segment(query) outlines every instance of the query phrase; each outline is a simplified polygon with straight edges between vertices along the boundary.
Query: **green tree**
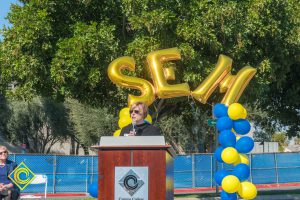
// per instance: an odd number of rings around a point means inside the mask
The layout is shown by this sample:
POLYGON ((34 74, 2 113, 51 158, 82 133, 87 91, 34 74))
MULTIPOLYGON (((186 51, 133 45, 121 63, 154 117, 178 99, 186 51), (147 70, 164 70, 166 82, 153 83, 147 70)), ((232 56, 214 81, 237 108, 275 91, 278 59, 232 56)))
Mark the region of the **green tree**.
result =
POLYGON ((88 154, 89 147, 93 145, 98 145, 101 136, 111 136, 114 131, 117 130, 117 121, 113 114, 109 114, 108 109, 104 108, 99 108, 84 104, 79 103, 78 100, 68 99, 65 101, 65 105, 68 110, 69 114, 69 118, 72 124, 72 131, 73 135, 71 137, 72 139, 83 147, 85 154, 88 154))
POLYGON ((275 133, 272 137, 272 141, 277 142, 278 142, 279 147, 279 151, 282 152, 283 152, 285 147, 288 145, 287 136, 285 133, 281 132, 282 133, 275 133))
MULTIPOLYGON (((8 17, 13 27, 3 29, 4 40, 0 45, 1 91, 8 97, 26 99, 39 95, 61 100, 73 98, 86 104, 108 108, 108 113, 116 115, 118 110, 126 105, 127 94, 139 92, 114 86, 108 79, 106 73, 108 64, 115 58, 125 55, 133 56, 136 61, 136 71, 129 74, 151 80, 145 59, 147 53, 155 50, 176 47, 181 50, 182 60, 168 63, 164 66, 174 66, 177 79, 170 84, 188 82, 192 90, 196 88, 214 68, 219 54, 225 54, 233 59, 233 73, 247 65, 257 68, 258 72, 245 91, 239 102, 255 107, 260 107, 268 116, 264 117, 254 114, 252 121, 264 131, 274 127, 279 130, 282 126, 287 127, 288 136, 299 135, 299 94, 300 85, 299 60, 300 41, 299 32, 300 6, 297 0, 277 0, 231 1, 209 0, 172 1, 142 0, 101 1, 39 0, 23 0, 23 6, 14 5, 8 17), (16 89, 9 89, 8 85, 13 83, 16 89)), ((205 114, 203 118, 191 116, 191 100, 187 97, 155 101, 151 108, 155 121, 161 121, 164 117, 181 116, 185 125, 197 120, 200 127, 206 127, 206 120, 212 110, 210 104, 219 102, 223 95, 215 92, 206 105, 194 103, 205 114)), ((194 138, 207 138, 210 131, 193 133, 194 138)), ((194 140, 195 145, 200 141, 194 140)))
POLYGON ((29 152, 40 153, 49 153, 52 147, 55 143, 64 141, 68 135, 68 120, 67 113, 62 103, 55 103, 46 99, 40 98, 33 98, 31 102, 21 101, 13 101, 9 104, 12 114, 8 121, 7 125, 8 133, 9 133, 8 137, 11 142, 16 144, 25 143, 29 151, 29 152))

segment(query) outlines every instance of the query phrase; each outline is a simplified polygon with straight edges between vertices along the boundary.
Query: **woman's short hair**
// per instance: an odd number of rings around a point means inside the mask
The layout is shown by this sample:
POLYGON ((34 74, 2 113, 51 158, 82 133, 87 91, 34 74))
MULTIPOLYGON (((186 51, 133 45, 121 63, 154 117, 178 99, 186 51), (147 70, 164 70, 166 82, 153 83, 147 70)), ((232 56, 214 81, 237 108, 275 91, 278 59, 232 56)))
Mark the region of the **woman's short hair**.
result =
POLYGON ((148 114, 148 106, 143 102, 136 102, 132 104, 130 108, 130 111, 134 109, 136 107, 141 106, 143 111, 142 110, 143 114, 142 112, 144 120, 147 116, 148 114))
POLYGON ((5 146, 1 145, 0 146, 0 150, 8 151, 7 150, 7 148, 5 146))

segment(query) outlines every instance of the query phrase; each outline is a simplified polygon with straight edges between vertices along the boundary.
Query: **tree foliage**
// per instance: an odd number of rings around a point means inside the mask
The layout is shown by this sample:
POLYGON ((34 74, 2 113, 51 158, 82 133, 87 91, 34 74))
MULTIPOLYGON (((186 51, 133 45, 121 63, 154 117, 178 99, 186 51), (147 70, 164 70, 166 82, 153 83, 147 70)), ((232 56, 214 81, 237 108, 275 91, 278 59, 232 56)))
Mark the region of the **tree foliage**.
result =
POLYGON ((80 103, 76 100, 68 99, 63 103, 59 103, 55 102, 51 99, 35 97, 29 101, 16 100, 12 101, 5 105, 9 114, 6 120, 5 126, 1 126, 1 132, 5 132, 9 140, 16 145, 25 144, 30 152, 43 153, 51 153, 53 144, 58 143, 62 143, 68 140, 71 140, 71 153, 78 154, 78 148, 82 147, 87 155, 90 146, 98 144, 100 136, 107 135, 111 135, 116 129, 116 119, 113 115, 108 113, 108 109, 97 108, 80 103))
POLYGON ((49 153, 53 145, 58 142, 61 142, 66 139, 70 134, 68 130, 68 119, 66 110, 62 103, 55 103, 46 99, 40 98, 33 98, 30 102, 20 101, 14 101, 10 102, 9 106, 12 114, 9 119, 7 124, 8 136, 11 141, 16 144, 25 143, 29 151, 29 152, 44 153, 49 153))
MULTIPOLYGON (((196 88, 214 68, 219 54, 225 54, 233 59, 233 73, 247 65, 257 68, 258 72, 239 101, 252 107, 260 107, 262 112, 254 113, 252 120, 262 130, 268 130, 273 127, 286 128, 289 136, 298 135, 300 130, 299 123, 300 75, 299 70, 300 30, 300 6, 297 0, 263 0, 245 1, 195 0, 183 1, 149 0, 93 1, 79 0, 75 1, 65 0, 22 0, 23 6, 13 5, 8 18, 13 28, 3 28, 4 41, 0 43, 0 63, 1 75, 0 88, 3 94, 9 98, 26 99, 39 95, 62 101, 69 97, 90 105, 109 108, 105 113, 116 115, 118 110, 125 105, 128 93, 137 93, 135 91, 114 86, 108 78, 106 74, 108 64, 115 58, 125 55, 134 57, 136 64, 136 71, 129 74, 151 80, 145 58, 147 53, 160 49, 178 47, 182 55, 181 61, 166 63, 175 67, 176 79, 172 84, 188 82, 192 90, 196 88), (11 84, 16 88, 11 91, 11 84)), ((194 119, 191 113, 191 100, 187 97, 163 100, 157 100, 151 107, 152 114, 157 121, 165 120, 171 124, 179 120, 186 125, 185 130, 189 130, 191 121, 197 121, 206 131, 195 132, 187 131, 195 138, 208 138, 210 130, 206 124, 206 120, 210 115, 212 103, 217 103, 223 95, 216 92, 209 100, 209 105, 193 104, 206 114, 194 119)), ((200 139, 193 142, 199 144, 200 139)))
POLYGON ((116 119, 113 115, 109 113, 107 108, 101 108, 91 107, 90 105, 86 105, 82 104, 75 100, 67 99, 65 102, 65 107, 68 109, 70 122, 72 123, 72 132, 77 142, 82 145, 86 153, 88 152, 88 147, 98 144, 101 136, 107 136, 107 135, 111 136, 114 131, 117 130, 117 123, 116 119))
POLYGON ((279 147, 279 151, 282 152, 283 152, 285 147, 288 145, 287 138, 286 134, 282 132, 280 133, 275 133, 272 137, 272 141, 277 142, 278 142, 279 147))

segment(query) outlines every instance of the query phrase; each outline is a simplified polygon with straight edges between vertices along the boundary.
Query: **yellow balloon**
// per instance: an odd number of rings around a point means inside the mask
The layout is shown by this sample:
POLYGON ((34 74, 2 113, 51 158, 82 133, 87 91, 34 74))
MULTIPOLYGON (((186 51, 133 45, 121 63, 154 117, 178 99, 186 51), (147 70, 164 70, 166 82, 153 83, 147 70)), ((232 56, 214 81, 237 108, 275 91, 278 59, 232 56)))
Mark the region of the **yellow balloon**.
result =
POLYGON ((121 129, 119 129, 117 130, 113 133, 114 138, 115 137, 116 137, 120 135, 121 131, 121 129))
POLYGON ((118 124, 120 129, 121 129, 131 123, 132 123, 132 119, 128 117, 123 117, 119 119, 118 124))
POLYGON ((152 117, 148 114, 146 118, 144 119, 151 124, 152 124, 152 117))
POLYGON ((228 108, 228 115, 232 120, 236 120, 240 119, 244 117, 244 112, 245 108, 240 104, 238 103, 235 103, 231 104, 228 108))
POLYGON ((249 67, 244 67, 236 74, 238 75, 232 75, 231 73, 227 74, 220 84, 221 84, 221 89, 219 90, 226 91, 226 93, 221 102, 222 103, 226 105, 229 105, 233 103, 238 101, 241 95, 245 89, 249 82, 255 74, 257 70, 255 68, 249 67))
POLYGON ((242 137, 237 135, 236 137, 236 141, 237 141, 242 137))
POLYGON ((232 67, 232 59, 224 55, 220 55, 217 62, 216 67, 209 75, 195 90, 191 92, 191 95, 196 99, 202 103, 206 103, 207 100, 220 83, 223 79, 230 71, 232 67))
POLYGON ((232 147, 229 147, 225 148, 222 152, 221 157, 224 162, 228 164, 231 164, 237 161, 239 157, 238 153, 236 149, 232 147))
POLYGON ((222 181, 222 189, 228 193, 232 193, 237 192, 240 186, 240 182, 238 178, 237 177, 232 175, 227 175, 229 176, 224 177, 222 181))
POLYGON ((238 194, 244 199, 254 199, 257 195, 257 191, 256 187, 253 183, 246 181, 245 181, 241 183, 239 188, 238 190, 238 194))
POLYGON ((247 117, 247 111, 248 110, 244 109, 244 113, 243 114, 242 119, 246 119, 247 117))
POLYGON ((155 99, 155 93, 153 85, 148 81, 144 79, 135 77, 128 76, 121 73, 122 70, 126 69, 130 71, 134 71, 135 69, 135 62, 133 58, 131 57, 126 56, 118 58, 111 62, 108 68, 108 75, 111 81, 117 85, 125 87, 139 90, 142 94, 140 96, 136 96, 129 94, 128 97, 128 104, 129 106, 136 102, 140 101, 145 102, 148 106, 152 104, 155 99))
POLYGON ((124 109, 123 107, 119 113, 119 118, 128 117, 130 117, 130 112, 129 114, 130 108, 129 107, 125 107, 124 109))
POLYGON ((232 164, 236 165, 242 163, 248 165, 249 165, 249 160, 247 155, 243 154, 239 154, 238 159, 232 164))
POLYGON ((170 61, 175 60, 180 60, 181 56, 179 50, 176 48, 171 48, 169 49, 165 49, 152 52, 147 55, 147 59, 148 65, 150 69, 154 85, 156 93, 159 98, 169 98, 183 96, 189 96, 190 94, 190 89, 188 84, 187 83, 177 84, 172 85, 168 84, 167 80, 175 80, 175 76, 174 69, 170 67, 171 68, 163 68, 163 66, 162 62, 170 61))

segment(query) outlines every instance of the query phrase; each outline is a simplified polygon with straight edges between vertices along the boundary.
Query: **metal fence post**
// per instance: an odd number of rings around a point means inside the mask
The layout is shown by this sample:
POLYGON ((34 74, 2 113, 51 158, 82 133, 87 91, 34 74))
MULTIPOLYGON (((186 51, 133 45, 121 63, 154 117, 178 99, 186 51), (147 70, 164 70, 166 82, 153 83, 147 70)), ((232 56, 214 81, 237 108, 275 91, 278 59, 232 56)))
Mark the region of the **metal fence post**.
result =
POLYGON ((211 189, 213 186, 213 157, 214 156, 210 155, 211 161, 211 168, 210 166, 211 170, 211 189))
POLYGON ((91 173, 91 182, 89 183, 93 183, 94 169, 94 156, 92 156, 92 160, 91 173))
MULTIPOLYGON (((217 150, 219 141, 218 142, 219 133, 217 129, 218 128, 215 128, 216 132, 215 130, 216 134, 216 138, 215 143, 216 141, 215 148, 215 152, 217 150)), ((215 161, 214 174, 218 171, 218 162, 215 158, 215 161)), ((216 186, 216 194, 218 197, 219 193, 219 188, 218 184, 214 185, 216 186)))
POLYGON ((250 181, 253 182, 252 177, 252 154, 248 154, 250 155, 250 181))
POLYGON ((276 176, 276 182, 278 185, 279 181, 278 172, 277 159, 276 153, 273 153, 274 155, 275 168, 276 176))
POLYGON ((192 188, 195 188, 195 161, 194 154, 192 154, 192 188))
POLYGON ((88 160, 89 160, 87 156, 86 158, 86 194, 88 191, 88 162, 89 164, 88 160))
POLYGON ((58 156, 54 155, 53 162, 53 193, 56 193, 56 171, 57 159, 56 161, 57 157, 58 156))

